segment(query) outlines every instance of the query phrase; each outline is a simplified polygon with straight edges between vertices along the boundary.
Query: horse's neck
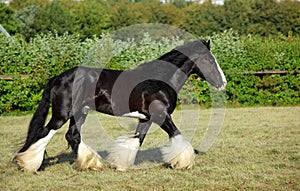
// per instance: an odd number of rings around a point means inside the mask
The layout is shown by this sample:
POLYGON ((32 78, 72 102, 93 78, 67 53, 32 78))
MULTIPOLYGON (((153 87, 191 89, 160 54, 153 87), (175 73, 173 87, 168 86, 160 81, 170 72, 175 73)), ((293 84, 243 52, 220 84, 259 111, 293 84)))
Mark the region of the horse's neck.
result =
POLYGON ((163 56, 158 60, 164 61, 170 63, 175 66, 176 66, 177 69, 172 76, 170 80, 170 82, 173 87, 178 93, 188 78, 192 73, 194 69, 194 65, 192 61, 185 55, 178 51, 172 51, 163 56))
POLYGON ((131 74, 137 78, 138 74, 142 80, 147 79, 154 79, 166 82, 173 87, 173 88, 177 93, 181 89, 185 82, 192 73, 194 65, 192 61, 186 56, 180 52, 176 51, 171 51, 158 59, 150 62, 145 63, 133 70, 134 74, 131 74))
POLYGON ((171 64, 174 65, 178 68, 179 68, 188 76, 190 76, 192 73, 194 65, 190 58, 181 52, 176 50, 173 50, 168 53, 160 57, 158 60, 164 61, 169 63, 173 63, 171 64))
POLYGON ((170 82, 177 93, 178 92, 179 92, 182 87, 185 83, 188 78, 192 73, 193 69, 193 65, 191 63, 187 62, 185 62, 181 67, 177 69, 177 70, 173 75, 170 81, 170 82))

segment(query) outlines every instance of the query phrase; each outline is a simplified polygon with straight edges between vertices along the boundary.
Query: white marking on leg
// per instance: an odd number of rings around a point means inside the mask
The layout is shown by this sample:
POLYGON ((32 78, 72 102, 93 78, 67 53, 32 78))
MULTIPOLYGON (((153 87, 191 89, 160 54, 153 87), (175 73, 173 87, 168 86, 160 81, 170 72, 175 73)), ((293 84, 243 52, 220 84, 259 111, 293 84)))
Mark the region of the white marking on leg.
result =
POLYGON ((76 160, 73 165, 73 166, 82 170, 91 169, 91 170, 100 171, 102 170, 103 166, 101 162, 101 156, 95 151, 87 145, 81 140, 81 141, 78 147, 78 155, 76 160))
POLYGON ((124 117, 129 117, 142 119, 146 119, 147 118, 144 114, 140 113, 137 111, 129 113, 128 113, 121 115, 124 117))
POLYGON ((138 147, 140 146, 139 139, 134 137, 136 135, 125 135, 118 137, 113 143, 113 144, 109 150, 109 154, 107 157, 107 161, 110 162, 113 167, 120 171, 124 171, 129 168, 133 165, 138 151, 138 147))
POLYGON ((89 110, 90 110, 90 107, 88 106, 84 106, 82 110, 83 114, 87 115, 89 110))
POLYGON ((161 150, 163 157, 164 162, 169 163, 172 168, 181 169, 191 169, 194 165, 195 164, 194 159, 195 159, 194 150, 191 144, 181 135, 175 135, 177 136, 171 138, 168 144, 162 147, 161 150))
POLYGON ((26 172, 37 172, 41 165, 43 160, 45 149, 47 145, 50 141, 54 135, 57 131, 58 130, 50 130, 50 131, 47 136, 39 140, 35 143, 30 146, 26 151, 16 154, 15 159, 15 160, 17 163, 21 168, 23 170, 26 172))

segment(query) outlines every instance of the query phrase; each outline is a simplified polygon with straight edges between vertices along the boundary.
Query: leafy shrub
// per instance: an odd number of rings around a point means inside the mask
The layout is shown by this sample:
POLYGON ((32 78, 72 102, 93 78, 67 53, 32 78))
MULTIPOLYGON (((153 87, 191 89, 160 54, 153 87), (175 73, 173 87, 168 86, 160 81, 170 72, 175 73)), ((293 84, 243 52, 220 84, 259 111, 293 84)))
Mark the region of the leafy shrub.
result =
POLYGON ((19 28, 19 27, 18 23, 13 19, 15 11, 13 8, 9 7, 5 4, 1 2, 0 3, 0 24, 10 33, 14 35, 19 28))
POLYGON ((27 43, 21 38, 17 36, 14 37, 14 42, 0 34, 0 40, 1 44, 0 49, 0 75, 5 74, 9 74, 17 76, 11 81, 0 80, 0 91, 1 95, 0 106, 0 113, 7 112, 14 110, 26 111, 27 110, 33 110, 41 98, 41 94, 44 86, 49 78, 58 74, 71 67, 81 64, 83 57, 91 46, 89 40, 81 42, 78 36, 65 34, 66 35, 59 36, 56 34, 49 33, 44 35, 38 35, 28 43, 27 43), (28 79, 21 79, 20 74, 30 75, 28 79))

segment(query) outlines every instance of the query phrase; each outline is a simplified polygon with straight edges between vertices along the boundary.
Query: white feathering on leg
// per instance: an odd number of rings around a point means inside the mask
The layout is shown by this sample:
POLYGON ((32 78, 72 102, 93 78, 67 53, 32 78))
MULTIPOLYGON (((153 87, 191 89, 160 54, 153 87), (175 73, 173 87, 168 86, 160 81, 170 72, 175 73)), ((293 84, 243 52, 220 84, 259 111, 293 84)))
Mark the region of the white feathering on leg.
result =
POLYGON ((107 161, 111 163, 113 167, 120 171, 124 171, 129 168, 133 165, 138 151, 139 144, 139 138, 135 138, 134 135, 125 135, 118 137, 113 143, 113 144, 109 150, 109 153, 107 157, 107 161))
POLYGON ((98 155, 96 151, 95 151, 87 145, 81 140, 81 141, 78 147, 78 155, 76 160, 73 165, 73 166, 82 170, 90 169, 96 171, 101 171, 103 167, 102 163, 101 162, 101 156, 98 155))
POLYGON ((50 131, 47 136, 41 139, 40 139, 29 147, 26 151, 16 154, 15 159, 14 159, 21 169, 26 172, 32 172, 36 173, 37 171, 40 167, 42 163, 44 155, 45 149, 47 145, 50 141, 54 135, 57 131, 58 130, 50 130, 50 131))
POLYGON ((177 136, 171 138, 168 144, 162 147, 161 150, 163 157, 164 162, 169 163, 172 168, 179 169, 189 169, 193 168, 195 163, 194 160, 195 159, 194 150, 191 144, 186 140, 184 138, 182 135, 175 135, 177 136))

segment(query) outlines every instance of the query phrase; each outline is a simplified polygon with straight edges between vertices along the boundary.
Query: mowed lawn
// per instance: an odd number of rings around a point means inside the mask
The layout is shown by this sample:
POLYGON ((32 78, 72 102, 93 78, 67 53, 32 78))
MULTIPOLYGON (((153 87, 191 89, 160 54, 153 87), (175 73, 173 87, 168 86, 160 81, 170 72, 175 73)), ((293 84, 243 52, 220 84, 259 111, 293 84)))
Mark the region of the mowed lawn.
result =
MULTIPOLYGON (((120 172, 110 168, 108 164, 104 162, 105 169, 100 172, 76 170, 69 163, 73 160, 64 137, 68 126, 63 127, 54 137, 47 148, 48 158, 44 161, 43 168, 38 174, 30 174, 19 171, 16 166, 10 163, 13 156, 25 139, 26 134, 31 115, 19 116, 0 117, 0 190, 89 190, 284 190, 300 190, 300 107, 253 107, 249 108, 227 108, 222 130, 215 143, 205 155, 196 155, 196 167, 191 170, 173 170, 160 165, 154 165, 150 168, 137 169, 120 172)), ((211 115, 211 109, 200 109, 200 121, 197 126, 191 142, 194 147, 198 148, 211 115)), ((112 137, 128 133, 131 129, 127 130, 119 125, 114 118, 101 115, 101 123, 105 128, 105 133, 112 137)), ((144 149, 151 145, 158 146, 169 141, 167 136, 160 128, 152 127, 152 132, 146 137, 144 149)), ((195 112, 193 108, 184 112, 190 112, 191 119, 185 120, 192 122, 195 112)), ((96 129, 93 140, 97 138, 99 133, 96 129)), ((86 143, 92 140, 86 135, 86 143)), ((178 110, 173 117, 176 122, 178 110)), ((98 140, 102 139, 100 135, 98 140)))

